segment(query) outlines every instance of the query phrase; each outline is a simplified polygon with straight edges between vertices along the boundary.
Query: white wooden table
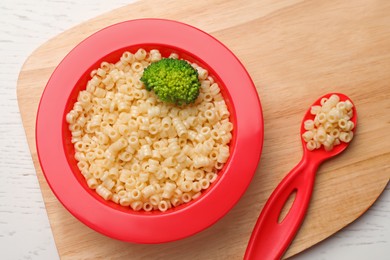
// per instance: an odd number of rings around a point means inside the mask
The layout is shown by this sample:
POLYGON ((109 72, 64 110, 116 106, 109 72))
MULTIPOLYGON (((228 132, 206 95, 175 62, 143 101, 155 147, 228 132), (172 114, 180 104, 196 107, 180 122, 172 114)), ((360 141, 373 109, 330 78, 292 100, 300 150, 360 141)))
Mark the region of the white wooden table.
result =
MULTIPOLYGON (((25 0, 1 0, 0 5, 0 147, 0 259, 59 259, 53 238, 27 143, 19 113, 16 95, 16 84, 19 71, 23 63, 32 51, 50 38, 75 25, 105 12, 133 2, 124 0, 111 1, 93 0, 39 0, 35 1, 25 0)), ((389 259, 390 251, 390 188, 388 186, 376 203, 361 217, 350 225, 323 242, 296 256, 292 259, 389 259)))

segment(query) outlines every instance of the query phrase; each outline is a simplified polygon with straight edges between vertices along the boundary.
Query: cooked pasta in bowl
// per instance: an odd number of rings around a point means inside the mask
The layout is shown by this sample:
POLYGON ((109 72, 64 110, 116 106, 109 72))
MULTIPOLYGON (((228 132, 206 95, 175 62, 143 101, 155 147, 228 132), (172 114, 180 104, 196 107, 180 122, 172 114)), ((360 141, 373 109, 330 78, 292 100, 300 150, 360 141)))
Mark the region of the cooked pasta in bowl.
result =
MULTIPOLYGON (((194 63, 190 64, 198 71, 198 77, 201 84, 200 94, 193 104, 179 106, 159 100, 153 92, 147 91, 140 80, 144 69, 154 62, 164 58, 158 49, 147 50, 140 48, 134 53, 126 51, 116 63, 102 62, 99 68, 92 71, 85 90, 80 91, 71 111, 66 116, 75 150, 75 157, 79 171, 85 178, 88 186, 104 199, 138 211, 142 210, 147 211, 158 210, 162 212, 197 198, 218 178, 218 173, 227 161, 230 153, 229 145, 232 138, 233 125, 229 118, 230 114, 217 82, 209 75, 207 70, 194 63)), ((169 57, 179 58, 178 53, 171 53, 169 57)))
POLYGON ((37 148, 42 170, 52 190, 59 200, 76 218, 97 231, 114 238, 130 242, 145 243, 160 243, 179 239, 197 233, 214 223, 229 211, 244 193, 252 178, 259 160, 262 146, 263 130, 261 107, 254 85, 244 67, 228 49, 209 35, 193 27, 173 21, 154 19, 142 19, 125 22, 108 27, 92 35, 75 47, 58 66, 46 86, 38 111, 36 131, 37 148), (145 68, 164 58, 169 58, 185 60, 196 70, 200 84, 199 95, 191 104, 174 104, 161 101, 153 91, 148 91, 141 80, 145 68))

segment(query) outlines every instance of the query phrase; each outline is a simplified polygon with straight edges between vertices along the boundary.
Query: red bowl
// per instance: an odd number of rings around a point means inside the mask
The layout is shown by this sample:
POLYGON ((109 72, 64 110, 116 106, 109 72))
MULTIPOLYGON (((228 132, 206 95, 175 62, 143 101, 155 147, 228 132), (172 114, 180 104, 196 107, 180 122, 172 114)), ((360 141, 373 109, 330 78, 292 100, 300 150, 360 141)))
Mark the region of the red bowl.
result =
POLYGON ((226 214, 237 202, 247 188, 253 176, 259 161, 263 142, 263 120, 260 102, 254 84, 244 67, 231 51, 216 39, 200 30, 185 24, 174 21, 157 19, 142 19, 128 21, 113 25, 101 30, 84 40, 69 53, 58 66, 48 82, 40 101, 36 124, 36 142, 39 159, 45 177, 53 192, 68 211, 89 227, 107 236, 124 241, 139 243, 161 243, 180 239, 194 234, 210 226, 226 214), (72 108, 80 90, 84 90, 91 71, 99 66, 102 61, 117 62, 124 50, 135 51, 141 47, 147 50, 158 48, 164 57, 173 52, 178 53, 180 57, 197 63, 208 70, 220 87, 231 114, 231 120, 234 126, 233 137, 230 146, 231 154, 228 161, 220 172, 217 180, 195 200, 164 212, 136 212, 130 209, 102 199, 94 190, 89 189, 84 178, 77 167, 74 157, 74 148, 70 141, 70 134, 65 116, 72 108))

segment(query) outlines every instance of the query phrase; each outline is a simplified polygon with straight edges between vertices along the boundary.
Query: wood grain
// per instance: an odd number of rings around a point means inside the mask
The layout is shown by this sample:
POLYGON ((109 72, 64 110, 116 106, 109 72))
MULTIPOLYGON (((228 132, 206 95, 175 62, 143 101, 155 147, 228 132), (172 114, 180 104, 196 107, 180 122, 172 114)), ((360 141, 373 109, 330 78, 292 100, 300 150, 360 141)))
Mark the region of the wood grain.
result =
POLYGON ((251 231, 259 213, 267 198, 282 178, 300 160, 301 146, 299 139, 299 124, 306 109, 317 97, 329 92, 341 92, 349 95, 358 108, 358 124, 356 138, 346 152, 321 166, 318 172, 312 200, 303 226, 284 257, 291 256, 315 244, 336 232, 363 214, 373 204, 390 179, 390 146, 389 130, 390 66, 390 26, 390 4, 386 1, 355 1, 351 4, 344 1, 277 1, 198 1, 187 4, 167 1, 143 1, 105 14, 73 28, 45 43, 32 54, 23 66, 18 83, 18 99, 25 129, 59 253, 62 258, 103 258, 110 256, 117 258, 161 258, 182 259, 189 255, 196 259, 239 259, 243 256, 251 231), (195 26, 211 34, 228 46, 243 62, 255 83, 262 103, 265 123, 265 136, 262 158, 254 179, 248 190, 238 204, 219 222, 205 231, 184 240, 161 245, 134 245, 112 240, 89 229, 72 217, 61 205, 53 195, 44 179, 38 163, 34 139, 36 111, 40 96, 51 73, 67 52, 88 35, 110 24, 139 17, 158 17, 178 20, 195 26))

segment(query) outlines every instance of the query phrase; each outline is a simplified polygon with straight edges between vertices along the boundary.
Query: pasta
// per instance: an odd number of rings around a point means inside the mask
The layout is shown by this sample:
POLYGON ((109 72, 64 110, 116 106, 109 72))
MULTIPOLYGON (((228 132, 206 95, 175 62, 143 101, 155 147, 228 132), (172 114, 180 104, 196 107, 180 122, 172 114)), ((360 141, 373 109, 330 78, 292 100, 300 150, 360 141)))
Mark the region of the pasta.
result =
POLYGON ((350 120, 353 115, 353 104, 348 100, 341 102, 339 96, 333 95, 328 98, 321 99, 320 106, 312 106, 310 112, 311 114, 315 116, 314 120, 308 120, 304 121, 304 129, 306 130, 302 135, 302 139, 307 143, 306 145, 307 149, 311 151, 317 149, 323 146, 326 151, 330 151, 335 146, 343 142, 347 143, 351 141, 353 137, 353 133, 354 123, 350 120))
MULTIPOLYGON (((233 124, 229 121, 230 113, 222 96, 218 85, 205 69, 194 63, 192 65, 198 72, 198 77, 201 83, 200 94, 195 103, 182 107, 164 103, 156 98, 155 94, 146 90, 140 80, 145 67, 162 58, 161 53, 154 49, 149 52, 141 48, 134 53, 125 51, 117 63, 102 62, 99 68, 93 70, 85 90, 80 92, 72 110, 65 117, 71 133, 78 168, 85 178, 87 185, 105 200, 109 200, 135 211, 150 211, 155 210, 164 211, 195 199, 218 178, 218 172, 227 161, 230 155, 229 144, 232 138, 233 124)), ((169 57, 179 59, 177 53, 172 53, 169 57)), ((344 134, 340 141, 349 139, 344 134)), ((344 107, 350 107, 349 103, 345 102, 344 107)), ((347 122, 345 127, 350 127, 347 122)))

